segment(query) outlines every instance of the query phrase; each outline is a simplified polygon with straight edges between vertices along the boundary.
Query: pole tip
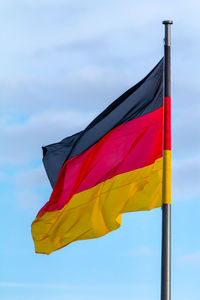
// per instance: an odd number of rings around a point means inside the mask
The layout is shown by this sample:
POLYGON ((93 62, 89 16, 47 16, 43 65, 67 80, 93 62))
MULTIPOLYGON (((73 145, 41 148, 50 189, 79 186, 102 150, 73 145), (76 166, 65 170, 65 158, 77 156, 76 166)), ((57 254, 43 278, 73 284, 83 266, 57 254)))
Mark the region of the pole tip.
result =
POLYGON ((172 20, 165 20, 161 23, 165 25, 168 24, 170 25, 174 23, 173 22, 172 20))

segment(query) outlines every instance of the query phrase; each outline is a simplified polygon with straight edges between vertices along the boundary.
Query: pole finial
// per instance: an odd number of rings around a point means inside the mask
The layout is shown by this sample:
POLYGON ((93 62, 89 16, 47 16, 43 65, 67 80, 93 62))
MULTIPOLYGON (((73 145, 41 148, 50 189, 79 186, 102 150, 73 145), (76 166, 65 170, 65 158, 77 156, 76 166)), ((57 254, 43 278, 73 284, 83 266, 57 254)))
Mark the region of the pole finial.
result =
POLYGON ((169 26, 173 24, 173 21, 169 20, 164 20, 162 23, 166 26, 164 27, 165 29, 165 37, 164 42, 165 46, 170 46, 171 42, 171 26, 169 26))
POLYGON ((167 24, 172 25, 173 23, 173 21, 171 20, 164 20, 162 23, 162 24, 167 25, 167 24))

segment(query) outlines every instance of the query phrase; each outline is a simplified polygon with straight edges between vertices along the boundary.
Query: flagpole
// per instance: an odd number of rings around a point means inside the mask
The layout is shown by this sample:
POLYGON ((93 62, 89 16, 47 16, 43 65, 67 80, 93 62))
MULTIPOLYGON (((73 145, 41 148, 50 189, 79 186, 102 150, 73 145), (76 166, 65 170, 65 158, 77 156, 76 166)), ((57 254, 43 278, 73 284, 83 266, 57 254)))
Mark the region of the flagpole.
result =
POLYGON ((163 22, 165 28, 164 51, 164 125, 163 160, 163 195, 162 218, 162 248, 161 271, 161 300, 171 300, 171 203, 171 160, 170 155, 171 151, 171 118, 170 114, 171 108, 171 48, 171 38, 170 34, 171 26, 174 22, 167 20, 163 22))

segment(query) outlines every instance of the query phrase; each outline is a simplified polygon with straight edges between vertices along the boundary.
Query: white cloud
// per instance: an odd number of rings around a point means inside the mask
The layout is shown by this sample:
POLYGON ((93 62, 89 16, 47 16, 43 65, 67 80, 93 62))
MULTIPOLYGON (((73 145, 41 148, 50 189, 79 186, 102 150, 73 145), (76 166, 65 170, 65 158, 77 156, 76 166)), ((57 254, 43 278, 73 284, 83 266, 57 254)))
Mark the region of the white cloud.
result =
POLYGON ((180 199, 189 200, 194 197, 200 193, 200 189, 199 185, 200 179, 200 156, 195 156, 197 157, 192 157, 180 160, 178 160, 172 161, 172 192, 174 197, 180 199))
POLYGON ((128 252, 128 255, 133 256, 149 256, 153 255, 154 252, 152 248, 146 246, 142 246, 137 249, 132 250, 128 252))
POLYGON ((52 190, 44 168, 41 162, 41 166, 37 168, 30 168, 26 170, 22 169, 15 173, 13 177, 14 189, 14 193, 18 206, 24 210, 26 210, 38 212, 41 207, 47 202, 49 197, 52 190), (42 192, 45 192, 46 197, 44 197, 42 192))
MULTIPOLYGON (((102 284, 98 285, 94 284, 75 285, 63 284, 40 283, 22 282, 0 282, 0 287, 9 289, 8 297, 5 298, 10 300, 17 299, 21 299, 20 295, 23 288, 23 295, 26 289, 29 291, 28 298, 34 300, 39 297, 40 300, 42 295, 43 298, 44 296, 40 293, 45 292, 45 296, 48 299, 54 299, 63 300, 67 299, 76 300, 92 300, 94 299, 99 300, 103 299, 108 300, 122 300, 122 290, 127 292, 124 294, 127 300, 131 300, 133 298, 132 295, 128 295, 128 291, 130 289, 130 291, 134 288, 138 292, 137 287, 132 284, 131 289, 129 284, 102 284), (12 289, 15 294, 14 299, 12 296, 12 289), (51 291, 48 294, 47 290, 51 291), (31 293, 29 292, 31 288, 31 293)), ((150 300, 155 298, 148 295, 148 297, 135 295, 135 300, 150 300)), ((148 285, 145 288, 147 291, 149 287, 148 285)), ((142 287, 144 290, 144 283, 142 287)))
POLYGON ((25 171, 17 172, 14 177, 14 179, 16 186, 22 186, 26 188, 28 188, 38 186, 46 186, 48 182, 47 181, 47 177, 44 169, 42 165, 41 167, 33 169, 32 168, 25 171))
POLYGON ((28 189, 23 187, 24 186, 19 186, 18 188, 17 186, 14 194, 15 196, 15 201, 17 205, 19 208, 24 210, 31 211, 33 214, 34 216, 34 212, 36 214, 39 210, 48 200, 47 198, 45 202, 45 200, 41 195, 41 193, 38 193, 32 189, 28 189))
MULTIPOLYGON (((34 6, 39 7, 44 4, 47 5, 59 6, 60 4, 64 4, 73 3, 73 0, 41 0, 29 0, 28 2, 25 0, 17 0, 17 3, 18 5, 23 4, 28 7, 34 6)), ((14 5, 16 4, 16 0, 7 0, 6 2, 2 3, 2 6, 6 7, 7 6, 14 5)))
POLYGON ((187 264, 192 265, 198 267, 200 266, 200 250, 199 252, 195 252, 181 256, 180 258, 179 256, 178 262, 182 264, 187 264))
MULTIPOLYGON (((28 114, 38 112, 45 110, 68 110, 84 112, 98 109, 105 108, 105 105, 111 102, 123 92, 133 84, 134 80, 128 70, 116 70, 114 67, 89 65, 80 66, 73 70, 69 70, 66 66, 66 72, 64 71, 55 78, 55 74, 51 73, 54 78, 47 79, 45 73, 41 81, 33 79, 17 79, 17 82, 7 83, 1 83, 2 96, 1 100, 1 104, 5 111, 11 112, 28 114)), ((147 74, 143 73, 140 78, 140 79, 147 74)), ((150 68, 154 66, 152 64, 148 71, 150 71, 150 68)), ((50 72, 47 71, 47 77, 50 72)))
POLYGON ((65 110, 61 111, 52 111, 46 110, 46 111, 35 114, 31 116, 25 121, 12 124, 5 124, 5 123, 1 125, 1 137, 4 146, 1 149, 1 156, 0 160, 3 165, 4 163, 11 164, 18 164, 25 163, 29 161, 40 160, 42 157, 41 146, 56 142, 64 138, 69 135, 73 134, 82 129, 88 124, 90 117, 90 113, 81 113, 73 111, 69 111, 65 110))
POLYGON ((11 288, 17 288, 40 289, 57 289, 68 290, 76 288, 74 286, 70 286, 66 284, 62 284, 44 283, 38 283, 20 282, 6 282, 2 281, 1 283, 0 281, 0 287, 11 288))
POLYGON ((6 179, 4 178, 7 178, 7 176, 4 172, 0 172, 0 182, 2 182, 6 179))

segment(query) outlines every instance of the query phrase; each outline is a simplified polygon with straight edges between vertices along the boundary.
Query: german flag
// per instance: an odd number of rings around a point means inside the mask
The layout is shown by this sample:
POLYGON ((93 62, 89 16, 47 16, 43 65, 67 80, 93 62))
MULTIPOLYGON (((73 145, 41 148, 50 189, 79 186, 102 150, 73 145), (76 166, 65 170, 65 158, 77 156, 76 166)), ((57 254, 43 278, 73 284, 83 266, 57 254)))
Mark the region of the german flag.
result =
POLYGON ((118 228, 121 223, 122 213, 147 210, 162 206, 163 133, 163 58, 150 73, 141 81, 123 94, 94 119, 86 129, 57 143, 43 147, 43 160, 45 168, 53 189, 50 199, 39 212, 32 225, 32 234, 35 244, 35 252, 49 254, 54 251, 65 246, 74 241, 96 238, 104 235, 118 228))

